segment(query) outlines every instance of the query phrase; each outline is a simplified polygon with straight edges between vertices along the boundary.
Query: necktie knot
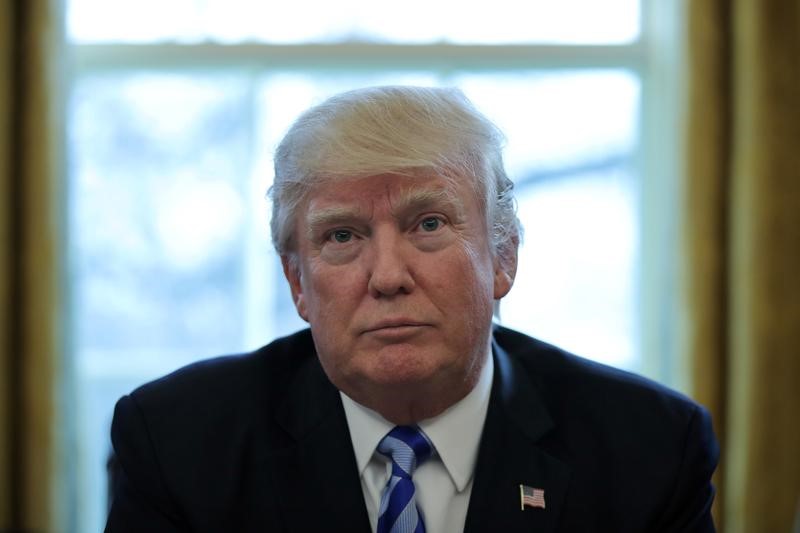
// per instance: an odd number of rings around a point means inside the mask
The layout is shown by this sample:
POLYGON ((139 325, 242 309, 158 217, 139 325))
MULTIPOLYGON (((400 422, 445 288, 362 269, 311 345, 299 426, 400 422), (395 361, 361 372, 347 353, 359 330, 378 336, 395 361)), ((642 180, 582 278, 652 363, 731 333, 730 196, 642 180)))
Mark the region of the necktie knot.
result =
POLYGON ((424 433, 417 426, 397 426, 388 433, 380 442, 377 448, 378 452, 392 460, 393 474, 405 478, 411 478, 417 466, 429 458, 433 452, 433 446, 424 433))

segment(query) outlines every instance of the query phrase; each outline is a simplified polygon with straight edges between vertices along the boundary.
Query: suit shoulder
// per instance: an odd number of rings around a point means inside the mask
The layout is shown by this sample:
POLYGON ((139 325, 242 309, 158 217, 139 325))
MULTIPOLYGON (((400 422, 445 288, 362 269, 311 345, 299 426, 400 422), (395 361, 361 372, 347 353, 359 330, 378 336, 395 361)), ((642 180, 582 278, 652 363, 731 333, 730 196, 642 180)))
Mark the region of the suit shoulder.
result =
POLYGON ((154 454, 165 465, 163 474, 170 484, 179 484, 197 475, 197 465, 206 465, 205 473, 209 475, 214 468, 225 471, 224 463, 231 464, 254 437, 266 447, 280 446, 285 436, 273 415, 279 411, 298 376, 310 365, 317 364, 310 333, 306 330, 279 339, 251 353, 219 357, 193 363, 136 389, 117 403, 112 424, 112 443, 122 463, 143 464, 142 450, 151 446, 154 454))
POLYGON ((142 408, 166 409, 183 405, 196 411, 203 405, 223 402, 230 407, 238 401, 252 401, 257 394, 260 401, 269 403, 271 397, 279 398, 292 378, 306 362, 316 357, 309 330, 304 330, 286 337, 280 338, 261 348, 249 353, 221 356, 195 362, 135 389, 131 395, 142 408))
MULTIPOLYGON (((308 374, 307 370, 319 371, 310 332, 303 331, 276 341, 252 353, 220 357, 194 363, 138 388, 117 403, 111 430, 111 438, 115 455, 115 489, 121 496, 121 501, 147 502, 170 519, 172 525, 183 519, 191 521, 194 527, 201 523, 204 530, 224 530, 221 523, 231 517, 219 514, 219 510, 238 506, 242 482, 258 479, 267 480, 269 476, 252 474, 263 466, 270 451, 284 448, 292 440, 276 419, 288 391, 292 391, 297 377, 308 374)), ((262 485, 258 490, 270 490, 262 485)), ((257 494, 254 489, 246 494, 257 494)))
POLYGON ((548 408, 599 410, 613 412, 639 414, 644 418, 659 412, 677 417, 683 425, 702 407, 683 394, 645 377, 577 356, 557 347, 507 328, 498 327, 495 331, 496 340, 512 359, 522 367, 549 404, 548 408))

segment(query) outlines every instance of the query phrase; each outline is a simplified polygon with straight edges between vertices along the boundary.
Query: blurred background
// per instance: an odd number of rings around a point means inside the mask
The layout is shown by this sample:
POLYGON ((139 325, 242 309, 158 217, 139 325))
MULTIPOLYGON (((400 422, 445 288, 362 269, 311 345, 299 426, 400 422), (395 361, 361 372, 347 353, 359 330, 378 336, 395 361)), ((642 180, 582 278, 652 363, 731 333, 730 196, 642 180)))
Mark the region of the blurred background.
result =
POLYGON ((800 6, 791 0, 676 2, 649 0, 408 1, 401 6, 354 0, 301 0, 284 4, 255 0, 6 0, 0 10, 0 181, 2 187, 0 269, 0 531, 95 532, 103 529, 107 507, 108 430, 115 401, 133 388, 199 358, 251 350, 301 327, 269 239, 267 190, 272 181, 271 152, 298 113, 333 94, 356 87, 387 84, 457 86, 507 134, 506 167, 514 183, 525 233, 516 285, 501 307, 502 323, 590 358, 643 374, 688 394, 710 408, 723 451, 715 513, 719 530, 750 532, 790 531, 800 503, 800 280, 800 6))

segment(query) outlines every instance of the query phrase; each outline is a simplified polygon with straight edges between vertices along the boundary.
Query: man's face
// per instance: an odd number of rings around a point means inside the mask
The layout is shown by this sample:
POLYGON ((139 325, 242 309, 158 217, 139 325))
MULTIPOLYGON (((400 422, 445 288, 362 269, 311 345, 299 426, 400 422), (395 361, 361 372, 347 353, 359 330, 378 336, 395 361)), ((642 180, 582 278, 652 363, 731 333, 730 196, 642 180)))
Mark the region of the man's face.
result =
MULTIPOLYGON (((295 266, 284 257, 284 267, 299 314, 309 322, 321 363, 332 382, 355 400, 386 415, 382 403, 394 397, 399 402, 436 400, 415 396, 435 394, 449 405, 466 395, 476 381, 488 350, 493 301, 507 294, 514 275, 501 269, 492 252, 485 220, 474 191, 466 180, 454 182, 432 174, 415 177, 386 174, 372 177, 324 183, 313 189, 298 211, 295 238, 297 256, 295 266)), ((430 408, 416 409, 425 416, 433 415, 430 408)))

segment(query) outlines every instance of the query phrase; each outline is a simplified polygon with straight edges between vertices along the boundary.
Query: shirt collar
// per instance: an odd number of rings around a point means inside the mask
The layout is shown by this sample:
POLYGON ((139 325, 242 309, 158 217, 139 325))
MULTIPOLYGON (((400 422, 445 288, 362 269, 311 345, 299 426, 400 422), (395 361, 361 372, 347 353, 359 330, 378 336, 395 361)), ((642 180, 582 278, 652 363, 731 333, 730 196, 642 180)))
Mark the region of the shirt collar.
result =
MULTIPOLYGON (((419 422, 419 426, 433 443, 440 458, 459 492, 464 490, 472 478, 490 395, 494 368, 493 358, 487 353, 487 359, 477 383, 465 397, 436 417, 419 422)), ((340 391, 354 449, 359 475, 363 474, 380 441, 395 425, 385 419, 378 413, 358 403, 340 391)))

